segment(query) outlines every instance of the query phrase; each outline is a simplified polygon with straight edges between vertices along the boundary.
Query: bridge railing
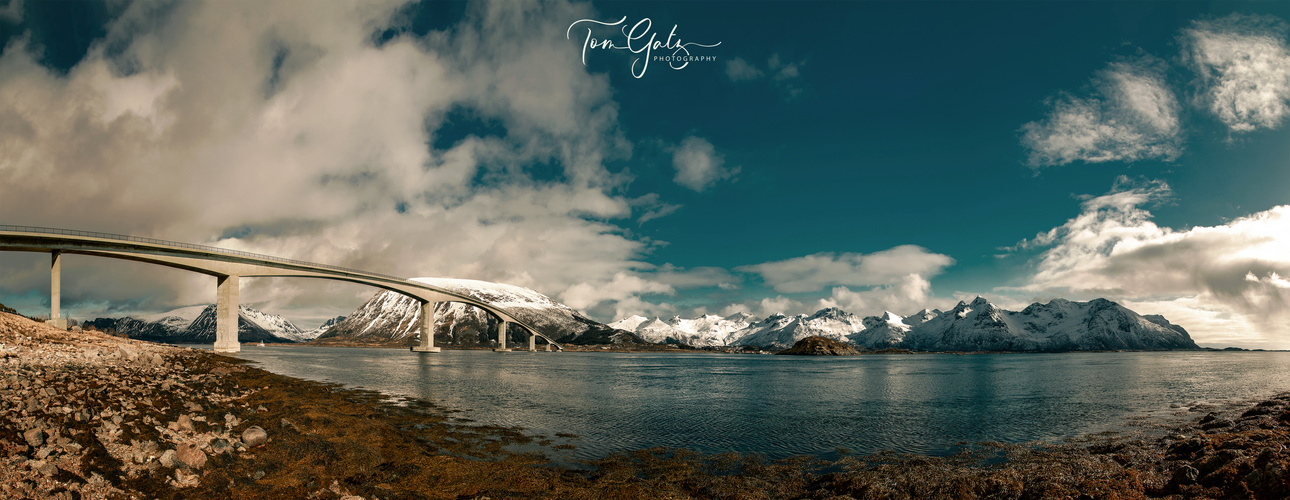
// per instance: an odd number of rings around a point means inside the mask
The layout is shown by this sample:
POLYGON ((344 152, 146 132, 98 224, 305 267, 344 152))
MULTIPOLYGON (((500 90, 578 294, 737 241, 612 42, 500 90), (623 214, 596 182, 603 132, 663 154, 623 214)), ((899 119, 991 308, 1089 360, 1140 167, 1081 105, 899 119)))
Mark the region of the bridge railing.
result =
POLYGON ((0 231, 21 232, 62 235, 89 237, 117 241, 140 243, 201 251, 231 256, 242 257, 282 263, 322 268, 368 276, 373 276, 407 282, 406 278, 344 267, 297 260, 217 247, 134 236, 87 231, 28 226, 4 225, 0 224, 0 231))

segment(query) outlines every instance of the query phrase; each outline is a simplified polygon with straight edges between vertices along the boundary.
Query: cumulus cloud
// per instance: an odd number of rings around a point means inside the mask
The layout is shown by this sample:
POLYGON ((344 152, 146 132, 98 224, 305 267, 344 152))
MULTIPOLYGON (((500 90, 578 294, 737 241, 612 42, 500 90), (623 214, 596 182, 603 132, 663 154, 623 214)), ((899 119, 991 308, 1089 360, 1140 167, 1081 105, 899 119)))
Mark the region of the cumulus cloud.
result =
MULTIPOLYGON (((588 74, 560 36, 569 19, 595 17, 588 4, 554 3, 472 3, 462 20, 447 30, 422 36, 402 34, 376 44, 373 33, 400 23, 401 2, 324 3, 320 4, 189 2, 158 10, 136 1, 108 26, 108 35, 65 74, 42 66, 30 47, 14 42, 0 54, 0 213, 10 214, 7 223, 80 228, 202 243, 407 276, 445 276, 506 282, 584 300, 576 287, 630 289, 623 280, 648 247, 613 223, 643 211, 644 221, 676 210, 659 201, 642 206, 623 196, 623 177, 605 168, 606 161, 631 155, 631 145, 622 133, 607 76, 588 74), (444 126, 454 112, 503 126, 505 134, 465 134, 444 126), (541 172, 550 164, 563 169, 557 178, 541 172)), ((214 298, 206 277, 178 277, 173 270, 158 282, 115 261, 81 269, 78 276, 109 284, 120 296, 157 297, 148 307, 179 306, 214 298)), ((354 289, 266 279, 247 281, 242 298, 282 312, 353 300, 354 289)), ((0 267, 4 293, 16 294, 49 283, 44 280, 0 267)), ((708 174, 719 179, 724 171, 717 160, 708 174)), ((642 294, 662 289, 640 284, 642 294)))
POLYGON ((1290 49, 1286 42, 1287 28, 1285 22, 1275 18, 1233 14, 1224 18, 1211 21, 1197 21, 1183 31, 1181 38, 1186 48, 1184 57, 1197 75, 1201 103, 1234 132, 1246 132, 1261 128, 1276 128, 1290 113, 1290 49))
POLYGON ((673 151, 673 165, 676 170, 674 181, 679 184, 695 191, 703 191, 720 180, 728 179, 737 174, 738 169, 729 169, 724 166, 724 156, 717 152, 712 144, 705 139, 693 136, 687 136, 673 151))
POLYGON ((818 308, 835 307, 856 314, 867 316, 880 314, 884 311, 891 311, 898 314, 909 314, 925 308, 933 308, 930 282, 925 278, 917 274, 909 274, 899 278, 895 283, 866 290, 853 290, 844 286, 834 287, 830 296, 818 301, 818 308))
POLYGON ((1062 94, 1048 101, 1049 111, 1046 120, 1024 124, 1022 142, 1029 151, 1029 165, 1036 168, 1076 162, 1134 161, 1151 158, 1176 159, 1181 149, 1178 100, 1166 84, 1160 62, 1144 57, 1137 61, 1112 63, 1093 78, 1094 94, 1086 97, 1062 94))
POLYGON ((759 274, 765 283, 781 293, 812 292, 835 286, 875 286, 896 284, 911 274, 927 277, 934 276, 955 262, 947 255, 933 253, 922 247, 911 245, 903 245, 870 254, 850 253, 821 253, 779 261, 739 267, 737 271, 759 274))
POLYGON ((1195 227, 1181 230, 1158 226, 1143 206, 1170 194, 1169 186, 1159 181, 1135 185, 1122 180, 1112 192, 1083 201, 1081 214, 1021 245, 1047 248, 1039 256, 1035 272, 1020 290, 1031 293, 1089 297, 1100 296, 1146 304, 1167 304, 1171 311, 1187 305, 1196 311, 1189 316, 1208 319, 1198 325, 1183 324, 1199 339, 1228 338, 1232 333, 1209 329, 1216 317, 1227 315, 1252 326, 1244 338, 1252 342, 1279 342, 1284 346, 1290 345, 1290 293, 1284 277, 1290 274, 1290 206, 1279 206, 1219 225, 1195 227))
POLYGON ((612 304, 615 310, 612 317, 619 319, 635 314, 640 314, 658 306, 646 303, 640 297, 646 294, 671 294, 676 291, 669 285, 646 279, 634 274, 618 273, 608 283, 596 284, 582 283, 572 286, 563 292, 560 297, 565 304, 577 310, 594 310, 602 304, 612 304))

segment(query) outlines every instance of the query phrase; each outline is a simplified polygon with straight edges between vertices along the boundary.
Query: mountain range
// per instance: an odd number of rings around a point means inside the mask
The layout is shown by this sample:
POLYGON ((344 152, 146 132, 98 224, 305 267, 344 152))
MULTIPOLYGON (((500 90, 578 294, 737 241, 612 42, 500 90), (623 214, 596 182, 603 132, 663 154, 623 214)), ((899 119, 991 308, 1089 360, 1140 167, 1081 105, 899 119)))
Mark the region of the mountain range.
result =
POLYGON ((821 336, 867 349, 900 348, 931 351, 1072 351, 1130 349, 1198 349, 1185 329, 1157 315, 1144 316, 1112 301, 1101 299, 1084 302, 1055 299, 1045 304, 1035 303, 1020 311, 1007 311, 978 296, 973 302, 960 302, 949 311, 925 310, 903 317, 890 312, 878 316, 862 317, 834 308, 821 309, 813 314, 790 316, 776 314, 757 321, 741 313, 725 318, 713 315, 690 319, 675 317, 667 321, 633 316, 614 323, 609 326, 632 331, 649 341, 683 343, 695 346, 753 346, 770 349, 786 349, 805 337, 821 336))
MULTIPOLYGON (((504 308, 511 315, 559 343, 582 344, 606 344, 642 342, 635 334, 610 327, 590 319, 569 307, 533 290, 516 286, 469 280, 429 278, 415 278, 420 281, 504 308)), ((366 343, 384 345, 406 345, 419 341, 420 305, 417 300, 394 292, 383 290, 317 339, 317 343, 366 343)), ((435 310, 435 344, 447 346, 487 346, 496 341, 497 318, 482 309, 460 302, 439 302, 435 310)), ((527 345, 527 334, 517 327, 508 331, 508 345, 527 345)))
MULTIPOLYGON (((468 280, 417 278, 421 282, 501 307, 516 318, 561 344, 669 343, 697 347, 756 347, 766 349, 785 349, 804 338, 817 335, 865 349, 899 348, 928 351, 1050 351, 1198 349, 1185 329, 1157 315, 1144 316, 1105 298, 1082 302, 1059 299, 1033 304, 1020 311, 1004 310, 981 297, 959 304, 947 311, 925 309, 903 317, 888 311, 878 316, 863 317, 835 308, 826 308, 809 315, 776 314, 761 319, 741 313, 728 316, 706 315, 690 319, 677 316, 667 320, 632 316, 605 326, 544 295, 523 287, 468 280)), ((304 332, 283 317, 242 306, 239 310, 239 340, 243 342, 312 342, 322 344, 359 344, 406 346, 419 340, 420 306, 418 300, 393 292, 381 291, 349 315, 332 318, 314 330, 304 332)), ((177 343, 209 343, 214 341, 214 306, 194 306, 144 318, 101 318, 85 323, 102 330, 115 330, 139 339, 177 343)), ((436 305, 435 344, 445 346, 491 346, 496 342, 497 318, 481 309, 461 302, 441 302, 436 305)), ((508 345, 526 345, 528 334, 518 327, 508 331, 508 345)))
MULTIPOLYGON (((215 339, 216 317, 216 305, 183 307, 166 313, 139 318, 128 317, 120 318, 99 318, 85 322, 85 326, 90 326, 105 331, 113 331, 143 340, 171 343, 213 343, 215 339)), ((310 331, 302 331, 288 320, 278 315, 264 312, 244 306, 239 306, 238 337, 239 342, 260 342, 291 343, 307 341, 316 337, 332 325, 326 323, 318 329, 310 331)), ((328 321, 334 324, 335 319, 328 321)))

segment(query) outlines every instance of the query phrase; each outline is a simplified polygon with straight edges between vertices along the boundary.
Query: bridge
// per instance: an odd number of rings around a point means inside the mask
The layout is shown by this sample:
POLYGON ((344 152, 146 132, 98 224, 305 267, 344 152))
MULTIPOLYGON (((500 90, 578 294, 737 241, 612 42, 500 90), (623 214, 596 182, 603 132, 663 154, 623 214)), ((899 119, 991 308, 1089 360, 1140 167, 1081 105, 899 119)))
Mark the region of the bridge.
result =
POLYGON ((508 324, 522 328, 528 333, 529 349, 536 350, 536 337, 542 337, 551 346, 561 347, 550 338, 501 308, 460 292, 404 278, 329 265, 313 263, 208 246, 113 234, 40 227, 0 225, 0 250, 51 253, 51 295, 49 323, 54 327, 66 329, 66 319, 60 316, 61 262, 63 255, 85 255, 143 262, 205 274, 216 277, 216 329, 215 352, 239 352, 238 329, 239 279, 243 277, 291 277, 318 278, 363 284, 402 294, 420 301, 420 344, 411 348, 414 352, 439 352, 440 348, 434 346, 433 331, 436 302, 461 302, 481 308, 499 318, 498 350, 505 350, 508 324))

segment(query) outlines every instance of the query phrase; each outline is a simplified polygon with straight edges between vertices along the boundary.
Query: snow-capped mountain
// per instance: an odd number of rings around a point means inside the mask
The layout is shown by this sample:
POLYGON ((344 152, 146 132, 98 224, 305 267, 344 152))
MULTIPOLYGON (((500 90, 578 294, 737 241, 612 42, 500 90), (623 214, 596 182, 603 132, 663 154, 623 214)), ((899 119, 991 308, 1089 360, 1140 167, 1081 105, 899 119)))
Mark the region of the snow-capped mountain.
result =
POLYGON ((825 308, 811 315, 786 316, 781 314, 773 315, 764 320, 752 324, 735 334, 738 338, 731 345, 744 345, 775 349, 787 349, 798 341, 810 336, 820 336, 843 342, 848 342, 848 337, 864 330, 863 320, 859 316, 834 308, 825 308))
MULTIPOLYGON (((1131 349, 1198 349, 1185 329, 1157 315, 1143 316, 1116 303, 1103 299, 1081 302, 1057 299, 1045 304, 1035 303, 1018 312, 1005 310, 980 297, 969 303, 961 302, 949 311, 923 310, 905 317, 890 313, 862 318, 835 308, 823 309, 811 315, 788 316, 777 314, 727 334, 725 344, 708 343, 691 345, 742 345, 781 350, 808 336, 820 336, 849 343, 867 349, 901 348, 940 351, 1065 351, 1131 349)), ((613 324, 633 331, 650 341, 690 342, 677 326, 700 321, 675 318, 667 322, 634 316, 613 324)))
POLYGON ((334 326, 344 320, 347 316, 336 316, 338 317, 328 319, 318 327, 312 330, 306 331, 302 333, 303 341, 311 340, 317 338, 329 330, 334 326))
MULTIPOLYGON (((882 316, 872 316, 862 319, 864 330, 852 334, 847 337, 853 344, 878 349, 886 348, 902 343, 912 328, 904 322, 904 318, 887 310, 882 316)), ((915 314, 915 320, 921 319, 925 321, 927 310, 915 314)))
MULTIPOLYGON (((292 343, 297 342, 301 335, 300 330, 284 318, 239 305, 238 340, 243 343, 262 342, 292 343)), ((216 305, 211 305, 206 307, 198 317, 182 331, 180 343, 211 343, 215 342, 216 326, 216 305)))
MULTIPOLYGON (((416 278, 416 280, 494 305, 560 343, 589 344, 639 342, 639 337, 594 321, 538 292, 517 286, 470 280, 427 278, 416 278)), ((393 345, 405 345, 419 340, 420 304, 416 299, 394 292, 382 291, 319 337, 319 343, 354 342, 393 345)), ((488 345, 496 340, 497 318, 482 309, 459 302, 441 302, 436 304, 435 345, 456 345, 469 346, 488 345)), ((517 328, 508 331, 508 344, 527 343, 527 334, 517 328)))
POLYGON ((661 343, 679 343, 697 347, 729 345, 735 337, 735 333, 749 326, 751 318, 743 313, 737 313, 730 316, 706 315, 692 319, 687 319, 676 316, 666 322, 658 318, 652 320, 639 316, 632 316, 609 325, 610 327, 633 332, 648 342, 661 343))
MULTIPOLYGON (((98 318, 85 324, 103 330, 111 330, 139 339, 158 342, 179 343, 213 343, 215 338, 215 305, 187 307, 142 318, 98 318)), ((278 315, 264 312, 244 306, 239 306, 239 342, 298 342, 304 339, 304 335, 293 323, 278 315)))

